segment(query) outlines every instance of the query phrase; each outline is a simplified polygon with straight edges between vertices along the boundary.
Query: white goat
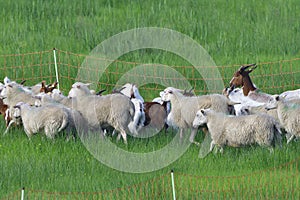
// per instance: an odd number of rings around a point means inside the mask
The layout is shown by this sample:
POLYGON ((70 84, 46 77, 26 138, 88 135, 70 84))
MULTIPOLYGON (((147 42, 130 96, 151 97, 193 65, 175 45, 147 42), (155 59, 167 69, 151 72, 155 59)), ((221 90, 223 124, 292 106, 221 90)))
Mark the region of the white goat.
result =
POLYGON ((123 85, 121 90, 119 91, 123 94, 130 98, 134 98, 139 99, 143 104, 144 100, 143 98, 140 94, 138 88, 135 84, 129 83, 125 83, 127 84, 123 85))
POLYGON ((135 107, 134 124, 138 132, 144 125, 146 120, 146 118, 144 110, 144 100, 142 96, 140 94, 138 89, 136 85, 131 83, 127 83, 119 90, 115 92, 119 92, 122 94, 126 96, 131 100, 135 107))
POLYGON ((221 147, 222 152, 224 145, 232 146, 233 147, 237 147, 254 144, 255 143, 265 146, 270 147, 275 146, 275 140, 281 142, 281 132, 280 127, 277 121, 273 118, 269 116, 264 114, 243 116, 228 116, 223 113, 219 113, 214 111, 210 109, 200 109, 197 113, 192 125, 196 128, 197 127, 206 124, 210 133, 212 140, 210 147, 211 152, 216 144, 221 147))
POLYGON ((242 108, 249 107, 256 107, 265 105, 265 103, 255 101, 247 96, 246 97, 243 93, 243 90, 239 88, 236 88, 232 90, 229 88, 225 88, 223 92, 224 95, 228 97, 231 101, 238 103, 234 105, 235 115, 237 115, 238 116, 243 114, 243 112, 242 108))

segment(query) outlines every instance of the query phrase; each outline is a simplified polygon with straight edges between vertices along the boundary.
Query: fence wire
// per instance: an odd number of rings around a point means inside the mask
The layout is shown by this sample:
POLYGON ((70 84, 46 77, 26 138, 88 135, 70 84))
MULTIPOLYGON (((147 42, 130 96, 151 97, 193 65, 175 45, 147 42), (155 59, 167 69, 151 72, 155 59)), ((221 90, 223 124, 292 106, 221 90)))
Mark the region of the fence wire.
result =
MULTIPOLYGON (((234 176, 198 176, 181 172, 174 172, 176 195, 177 199, 263 199, 299 199, 300 197, 299 183, 300 179, 299 174, 299 159, 290 162, 276 167, 255 172, 249 174, 234 176)), ((103 199, 107 200, 122 199, 131 199, 136 200, 141 199, 172 199, 172 190, 170 174, 165 174, 142 183, 106 191, 96 192, 64 192, 27 189, 25 191, 24 199, 38 200, 59 199, 71 200, 72 199, 103 199)), ((18 199, 21 197, 21 191, 15 191, 3 198, 3 200, 18 199)))
MULTIPOLYGON (((160 84, 155 83, 164 83, 174 86, 178 81, 187 80, 194 89, 196 94, 217 93, 222 92, 217 88, 208 90, 206 83, 207 77, 203 78, 193 66, 170 66, 183 76, 169 76, 169 68, 163 67, 157 64, 146 64, 135 62, 127 62, 119 60, 111 61, 106 61, 111 63, 107 69, 102 72, 100 68, 89 68, 89 62, 103 61, 104 59, 90 57, 86 55, 64 51, 57 49, 56 53, 58 69, 58 76, 61 90, 66 94, 73 83, 80 79, 83 82, 93 82, 95 88, 99 90, 106 89, 108 93, 115 88, 119 88, 123 85, 117 82, 122 78, 126 81, 139 84, 145 80, 154 83, 143 85, 139 88, 141 95, 145 96, 145 99, 150 99, 157 96, 164 87, 160 84), (84 77, 80 77, 79 70, 84 72, 84 77), (85 65, 81 65, 85 59, 89 61, 85 65), (96 75, 100 75, 96 82, 94 81, 96 75), (140 69, 136 71, 132 70, 137 67, 140 69)), ((42 81, 53 82, 56 80, 55 75, 54 60, 52 50, 22 54, 6 55, 0 55, 0 72, 2 80, 6 76, 13 80, 19 81, 26 80, 28 85, 32 85, 42 81)), ((274 94, 288 90, 300 88, 300 57, 295 59, 261 63, 257 63, 258 67, 251 73, 252 80, 259 89, 264 92, 274 94)), ((225 87, 228 86, 233 74, 239 67, 239 65, 233 65, 229 66, 211 66, 218 68, 221 78, 210 78, 214 81, 222 81, 225 87)), ((180 88, 183 89, 191 89, 189 88, 180 88)))

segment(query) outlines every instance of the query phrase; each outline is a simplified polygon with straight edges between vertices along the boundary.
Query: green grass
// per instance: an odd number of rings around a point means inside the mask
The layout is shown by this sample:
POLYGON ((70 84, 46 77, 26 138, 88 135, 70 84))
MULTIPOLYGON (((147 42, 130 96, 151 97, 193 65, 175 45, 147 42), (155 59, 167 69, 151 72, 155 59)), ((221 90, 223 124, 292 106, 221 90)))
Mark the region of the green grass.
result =
MULTIPOLYGON (((288 89, 295 89, 300 86, 299 60, 291 62, 276 62, 284 59, 300 58, 300 8, 297 0, 277 1, 229 1, 221 0, 207 1, 175 1, 159 0, 149 1, 129 0, 119 1, 115 0, 87 1, 25 1, 1 0, 0 43, 0 55, 19 54, 27 54, 18 56, 0 56, 0 79, 8 76, 15 80, 28 79, 27 86, 42 80, 54 81, 53 55, 52 51, 53 47, 73 53, 58 52, 61 88, 66 93, 75 79, 77 71, 85 56, 102 41, 120 32, 135 28, 148 27, 157 27, 173 29, 189 36, 205 48, 212 57, 218 66, 226 66, 219 68, 226 85, 239 64, 248 63, 260 63, 259 67, 252 73, 255 84, 265 92, 278 93, 288 89), (43 53, 31 54, 26 53, 48 51, 43 53), (262 64, 265 62, 275 62, 270 64, 262 64)), ((42 136, 36 135, 30 142, 22 130, 16 128, 8 135, 0 138, 0 198, 25 186, 30 189, 57 192, 100 192, 134 185, 142 182, 139 192, 142 199, 153 198, 170 199, 170 195, 162 190, 169 187, 169 170, 174 169, 176 173, 191 174, 193 178, 189 179, 181 178, 179 196, 184 199, 200 197, 199 188, 193 188, 203 184, 196 177, 211 176, 237 176, 242 178, 246 174, 260 173, 265 170, 271 176, 275 166, 279 181, 262 173, 263 182, 269 180, 274 181, 275 189, 270 187, 264 189, 276 196, 273 192, 284 183, 289 183, 299 190, 298 178, 288 181, 289 177, 300 170, 298 166, 281 170, 281 165, 299 158, 299 141, 278 149, 271 155, 267 149, 256 146, 244 148, 226 148, 224 154, 210 154, 203 159, 198 158, 199 148, 192 145, 185 154, 168 167, 151 173, 135 174, 120 172, 103 165, 90 154, 79 140, 66 142, 63 136, 51 141, 42 136), (156 185, 151 180, 161 176, 167 182, 156 185), (189 188, 183 183, 192 183, 189 188), (199 192, 192 193, 190 189, 194 189, 199 192)), ((138 63, 157 63, 173 66, 191 66, 189 62, 172 53, 154 49, 145 49, 124 54, 119 60, 138 63)), ((128 147, 118 142, 119 147, 135 152, 148 152, 162 147, 175 136, 170 131, 167 135, 161 134, 146 140, 130 138, 128 147)), ((138 64, 114 63, 98 85, 101 89, 106 83, 109 92, 122 74, 138 64)), ((178 71, 188 78, 198 94, 205 89, 200 76, 189 68, 176 67, 178 71)), ((156 96, 162 87, 154 84, 145 86, 140 91, 147 101, 156 96)), ((215 185, 219 185, 219 192, 232 186, 216 179, 215 185)), ((209 198, 227 197, 232 193, 226 190, 213 196, 202 196, 209 198)), ((245 178, 250 185, 256 185, 259 178, 252 176, 245 178)), ((291 189, 285 185, 278 191, 278 198, 286 198, 280 193, 291 189)), ((119 194, 129 199, 133 194, 129 191, 122 190, 119 194)), ((260 197, 259 190, 250 192, 246 189, 250 194, 260 197)), ((199 133, 196 140, 200 142, 204 139, 199 133)), ((6 129, 2 121, 0 132, 6 129)), ((117 195, 110 198, 118 199, 117 195)), ((131 81, 138 81, 137 77, 131 81)), ((238 178, 238 182, 244 181, 238 178)), ((245 197, 243 193, 239 197, 245 197)), ((300 195, 296 192, 291 194, 300 195)))
MULTIPOLYGON (((0 54, 25 53, 50 49, 54 47, 64 50, 86 54, 101 42, 109 37, 122 31, 140 27, 157 27, 168 28, 178 31, 191 37, 204 47, 214 59, 218 65, 236 64, 266 61, 297 57, 299 56, 299 9, 298 2, 294 0, 282 1, 266 1, 262 2, 252 1, 226 1, 222 0, 208 1, 177 1, 157 0, 153 1, 127 0, 122 1, 112 0, 89 1, 81 2, 64 0, 47 2, 41 1, 23 1, 1 1, 2 8, 1 13, 2 18, 1 25, 0 54)), ((133 61, 137 61, 136 56, 133 61)))
MULTIPOLYGON (((296 168, 287 164, 286 168, 281 166, 288 162, 293 161, 298 158, 299 145, 296 141, 289 145, 284 144, 282 148, 276 148, 273 154, 270 154, 269 150, 256 146, 244 148, 225 148, 224 154, 210 154, 203 159, 198 158, 199 151, 199 147, 191 146, 186 153, 175 162, 169 166, 160 170, 148 173, 136 174, 120 172, 110 168, 102 164, 91 155, 85 148, 79 139, 67 142, 64 137, 60 137, 53 141, 47 139, 43 136, 36 135, 29 141, 22 129, 15 128, 8 135, 1 137, 0 150, 0 155, 1 179, 0 184, 1 188, 0 192, 1 196, 5 196, 9 193, 18 190, 24 186, 28 189, 36 191, 41 190, 47 192, 59 192, 58 194, 65 192, 70 192, 72 196, 77 192, 81 192, 85 193, 107 191, 119 188, 127 187, 131 188, 136 184, 140 184, 144 187, 146 187, 146 183, 157 177, 167 174, 164 180, 169 181, 169 171, 174 168, 176 178, 178 175, 178 188, 186 189, 191 192, 191 189, 184 184, 185 181, 198 191, 202 190, 199 186, 204 183, 198 181, 211 176, 211 180, 218 182, 220 192, 237 183, 229 177, 239 177, 237 181, 242 179, 246 174, 248 177, 245 187, 252 182, 254 185, 262 181, 254 174, 262 174, 266 176, 263 180, 273 180, 273 167, 278 171, 283 170, 283 174, 277 177, 283 177, 285 184, 291 184, 293 179, 288 180, 289 173, 297 173, 296 168), (181 174, 191 175, 192 178, 185 179, 185 176, 179 179, 181 174), (216 181, 222 177, 222 181, 216 181)), ((147 152, 158 148, 158 146, 166 144, 175 135, 170 131, 168 135, 160 134, 148 140, 136 139, 129 137, 129 143, 127 148, 123 143, 116 143, 120 148, 124 148, 129 151, 138 152, 147 152)), ((165 185, 159 181, 153 185, 161 185, 168 188, 170 185, 165 185)), ((178 194, 184 197, 188 193, 179 190, 178 194)), ((203 140, 200 132, 195 140, 199 141, 203 140)), ((144 195, 148 194, 146 188, 140 189, 144 195)), ((135 193, 129 193, 127 198, 133 198, 135 193)), ((275 185, 280 185, 280 181, 273 181, 275 185)), ((117 138, 111 138, 115 142, 117 138)), ((269 191, 274 191, 270 187, 269 191)), ((153 192, 150 188, 148 192, 153 192)), ((224 194, 229 195, 226 191, 224 194)), ((212 189, 208 186, 208 190, 212 189)), ((283 187, 281 191, 285 191, 283 187)))

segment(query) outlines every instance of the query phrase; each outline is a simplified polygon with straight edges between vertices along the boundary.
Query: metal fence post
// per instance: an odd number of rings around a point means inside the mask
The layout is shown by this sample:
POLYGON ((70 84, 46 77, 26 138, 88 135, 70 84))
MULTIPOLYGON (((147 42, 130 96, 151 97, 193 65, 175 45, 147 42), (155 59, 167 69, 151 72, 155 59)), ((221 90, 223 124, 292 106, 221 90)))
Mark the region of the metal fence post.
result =
POLYGON ((54 62, 55 66, 56 80, 57 84, 58 82, 57 86, 58 90, 60 89, 59 86, 60 85, 58 77, 58 70, 56 58, 56 50, 57 49, 53 48, 54 62))
POLYGON ((171 170, 171 175, 172 185, 173 199, 174 200, 176 200, 175 186, 174 179, 174 172, 175 171, 171 170))
POLYGON ((21 200, 24 200, 25 191, 25 187, 23 187, 21 191, 21 200))

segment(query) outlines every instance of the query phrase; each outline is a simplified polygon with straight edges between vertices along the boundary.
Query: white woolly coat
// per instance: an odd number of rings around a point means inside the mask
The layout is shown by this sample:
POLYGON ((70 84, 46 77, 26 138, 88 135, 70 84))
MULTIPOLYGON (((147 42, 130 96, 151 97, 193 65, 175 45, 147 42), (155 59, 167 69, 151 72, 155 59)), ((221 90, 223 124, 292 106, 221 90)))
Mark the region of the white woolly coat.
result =
POLYGON ((218 94, 214 94, 198 96, 188 97, 178 92, 174 91, 173 90, 172 94, 167 94, 169 99, 171 103, 171 110, 168 116, 168 122, 180 128, 193 128, 193 121, 196 115, 196 113, 199 109, 203 109, 210 108, 215 110, 221 112, 228 114, 229 112, 229 100, 225 96, 218 94))
POLYGON ((277 101, 272 102, 266 107, 269 108, 273 106, 277 107, 277 112, 279 120, 282 125, 286 131, 289 135, 293 135, 297 137, 300 137, 300 107, 299 103, 292 103, 296 101, 287 101, 283 98, 281 97, 277 97, 277 101))
POLYGON ((206 123, 212 139, 214 143, 222 147, 225 145, 236 147, 238 147, 257 143, 262 146, 270 146, 275 144, 275 139, 281 140, 281 133, 279 123, 275 119, 268 115, 264 114, 251 115, 243 116, 229 116, 222 113, 218 113, 210 109, 204 111, 205 115, 198 111, 194 121, 194 126, 198 125, 202 125, 199 121, 199 114, 201 119, 206 121, 200 121, 206 123))
POLYGON ((22 103, 19 108, 20 111, 20 115, 23 123, 24 129, 24 130, 29 138, 30 137, 35 134, 39 132, 44 132, 48 138, 49 138, 53 139, 57 133, 62 131, 63 130, 68 126, 69 120, 68 112, 66 110, 59 107, 50 105, 39 107, 32 107, 27 104, 22 103))

